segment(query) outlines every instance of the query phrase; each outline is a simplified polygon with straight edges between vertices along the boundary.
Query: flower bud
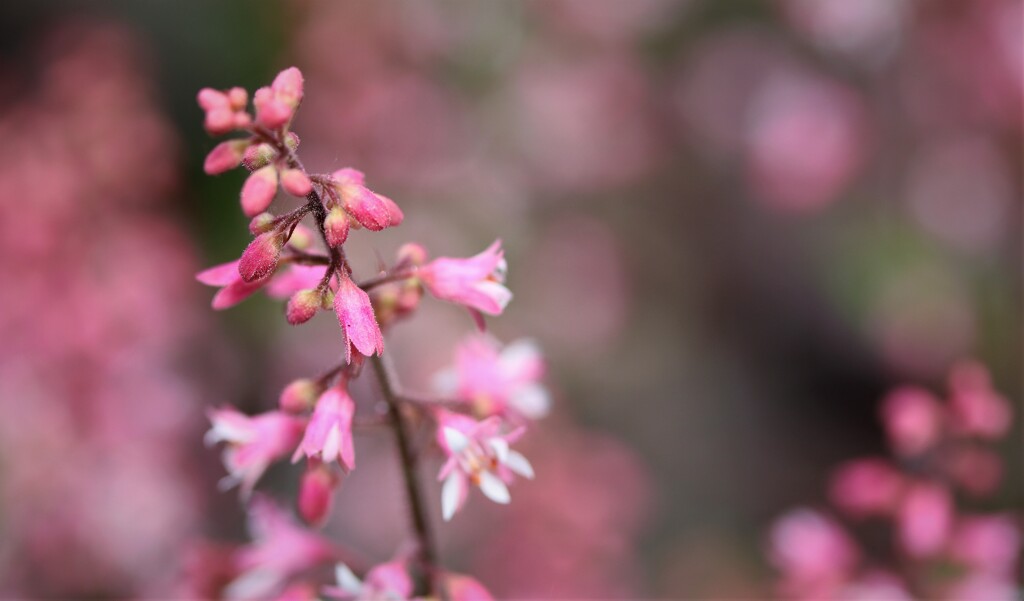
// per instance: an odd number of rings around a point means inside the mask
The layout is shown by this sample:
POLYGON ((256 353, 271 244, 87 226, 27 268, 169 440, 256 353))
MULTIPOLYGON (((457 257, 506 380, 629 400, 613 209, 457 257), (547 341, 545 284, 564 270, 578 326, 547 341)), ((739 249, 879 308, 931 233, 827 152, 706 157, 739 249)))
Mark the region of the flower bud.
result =
POLYGON ((285 144, 291 151, 295 151, 299 146, 300 142, 300 138, 295 132, 289 131, 285 137, 285 144))
POLYGON ((324 224, 324 228, 327 242, 331 247, 339 247, 345 242, 349 233, 350 226, 349 217, 341 207, 334 207, 329 211, 324 224))
POLYGON ((304 250, 310 248, 314 241, 314 235, 311 229, 302 224, 298 224, 293 231, 288 243, 289 246, 297 250, 304 250))
POLYGON ((399 248, 397 252, 397 262, 401 264, 407 264, 417 266, 425 264, 427 260, 428 256, 427 250, 421 245, 417 243, 406 243, 399 248))
POLYGON ((321 299, 320 294, 315 290, 308 289, 301 290, 292 295, 287 305, 286 314, 287 321, 292 325, 297 325, 305 322, 312 318, 321 307, 321 299))
POLYGON ((248 101, 248 93, 244 88, 238 87, 234 87, 227 91, 227 98, 231 108, 235 111, 241 111, 245 109, 248 101))
POLYGON ((297 197, 304 197, 312 191, 312 185, 310 180, 306 174, 298 169, 287 169, 282 172, 281 177, 282 187, 290 194, 297 197))
POLYGON ((204 171, 209 175, 214 175, 226 172, 239 166, 249 145, 248 141, 244 140, 230 140, 219 144, 213 148, 204 161, 204 171))
POLYGON ((275 216, 268 212, 262 212, 251 219, 249 226, 249 230, 251 234, 255 236, 269 231, 274 228, 275 216))
POLYGON ((318 461, 311 461, 302 476, 300 481, 297 504, 300 517, 310 526, 319 527, 325 522, 330 513, 333 504, 334 490, 340 479, 330 467, 318 461))
POLYGON ((293 107, 278 99, 271 88, 264 87, 257 90, 254 95, 253 103, 256 109, 256 121, 260 124, 271 129, 278 129, 287 123, 291 118, 293 114, 293 107))
POLYGON ((276 158, 277 153, 273 146, 267 143, 251 145, 246 151, 242 161, 246 168, 252 171, 262 168, 270 164, 270 162, 276 158))
POLYGON ((282 102, 293 109, 298 106, 302 99, 303 95, 303 77, 301 71, 295 67, 291 67, 280 72, 275 78, 271 86, 275 94, 276 99, 282 102))
POLYGON ((200 90, 197 95, 197 104, 205 111, 228 107, 230 103, 227 95, 220 91, 207 87, 200 90))
POLYGON ((241 256, 238 266, 239 273, 244 281, 252 282, 264 279, 273 273, 276 269, 283 244, 281 237, 277 232, 268 232, 258 236, 250 243, 241 256))
POLYGON ((382 199, 364 186, 355 184, 340 187, 339 191, 346 211, 361 225, 372 231, 379 231, 391 225, 391 215, 388 207, 382 199))
POLYGON ((247 216, 255 216, 265 211, 273 201, 277 190, 277 172, 275 166, 269 165, 253 172, 246 180, 241 191, 240 200, 243 211, 247 216))
POLYGON ((404 219, 404 214, 395 202, 389 198, 379 194, 376 194, 386 209, 389 217, 389 226, 393 227, 401 224, 404 219))
POLYGON ((279 405, 282 411, 290 413, 301 413, 313 408, 319 395, 323 392, 322 387, 311 379, 305 378, 301 378, 292 381, 283 390, 279 398, 279 405))

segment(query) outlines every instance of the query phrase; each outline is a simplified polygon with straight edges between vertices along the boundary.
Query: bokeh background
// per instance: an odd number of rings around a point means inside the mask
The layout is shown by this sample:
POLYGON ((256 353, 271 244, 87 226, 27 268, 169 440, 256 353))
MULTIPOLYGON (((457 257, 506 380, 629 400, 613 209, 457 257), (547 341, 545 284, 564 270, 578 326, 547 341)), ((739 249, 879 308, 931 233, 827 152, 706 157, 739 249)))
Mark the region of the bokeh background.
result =
MULTIPOLYGON (((193 272, 235 258, 249 238, 236 201, 243 174, 205 177, 201 160, 214 143, 203 132, 194 93, 202 86, 255 88, 291 64, 306 73, 306 97, 297 122, 305 163, 318 172, 354 165, 406 211, 402 227, 349 243, 364 274, 405 240, 420 240, 436 255, 468 256, 501 236, 507 249, 514 302, 491 329, 504 340, 532 337, 545 349, 557 410, 523 442, 540 478, 516 488, 509 508, 477 500, 441 535, 446 561, 505 596, 533 598, 725 598, 770 596, 773 575, 764 553, 766 528, 788 506, 821 503, 828 469, 846 457, 883 451, 877 401, 894 385, 910 382, 942 391, 952 361, 973 356, 990 368, 997 387, 1018 405, 1021 398, 1021 186, 1024 62, 1022 3, 1008 0, 650 0, 173 2, 128 0, 0 4, 0 508, 0 593, 25 597, 164 597, 175 594, 185 558, 200 540, 243 541, 245 518, 234 492, 218 493, 219 455, 201 444, 206 408, 230 402, 252 412, 271 408, 285 382, 329 367, 342 349, 330 315, 298 328, 286 326, 280 305, 262 297, 216 315, 193 272)), ((384 560, 403 537, 405 517, 390 439, 359 437, 360 468, 345 482, 328 532, 384 560)), ((387 344, 408 386, 425 390, 471 322, 458 309, 427 301, 419 318, 399 326, 387 344)), ((1020 427, 1002 448, 1010 480, 991 505, 1011 509, 1022 506, 1020 427)), ((273 470, 262 486, 282 498, 296 486, 292 470, 273 470)))

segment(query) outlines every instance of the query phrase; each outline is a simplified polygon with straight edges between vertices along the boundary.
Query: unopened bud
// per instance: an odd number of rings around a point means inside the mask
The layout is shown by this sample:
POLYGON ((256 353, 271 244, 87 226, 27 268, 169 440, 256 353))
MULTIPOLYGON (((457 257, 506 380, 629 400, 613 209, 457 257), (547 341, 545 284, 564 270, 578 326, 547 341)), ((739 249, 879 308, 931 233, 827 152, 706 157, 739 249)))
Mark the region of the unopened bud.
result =
POLYGON ((251 219, 249 226, 249 230, 251 234, 255 236, 270 231, 275 226, 275 216, 268 212, 262 212, 251 219))
POLYGON ((283 188, 290 194, 297 197, 304 197, 312 191, 312 183, 306 174, 302 171, 298 169, 286 169, 281 174, 281 183, 283 188))
POLYGON ((326 240, 330 246, 335 248, 341 246, 347 239, 350 227, 349 216, 342 208, 336 206, 329 211, 324 223, 324 228, 326 240))
POLYGON ((301 71, 295 67, 291 67, 280 72, 275 78, 272 84, 272 88, 277 99, 293 108, 297 107, 301 101, 303 96, 303 77, 301 71))
POLYGON ((323 391, 323 388, 311 379, 305 378, 302 378, 291 381, 283 390, 279 398, 279 405, 281 410, 290 413, 301 413, 310 410, 315 406, 316 400, 323 391))
POLYGON ((290 150, 295 151, 299 146, 300 142, 300 138, 295 132, 289 131, 285 137, 285 144, 290 150))
POLYGON ((244 88, 238 87, 232 87, 227 93, 228 100, 231 107, 234 111, 241 111, 245 109, 248 101, 248 93, 244 88))
POLYGON ((239 166, 249 145, 248 141, 244 140, 229 140, 221 143, 214 147, 207 156, 204 162, 204 171, 210 175, 214 175, 226 172, 239 166))
POLYGON ((356 184, 351 184, 344 186, 340 186, 339 191, 346 211, 362 226, 373 231, 379 231, 389 226, 391 217, 388 206, 375 194, 366 187, 356 184))
POLYGON ((273 273, 276 269, 280 256, 281 249, 283 245, 281 237, 277 232, 267 232, 256 237, 248 246, 243 253, 238 264, 239 273, 244 281, 252 282, 264 279, 273 273))
POLYGON ((243 212, 249 216, 255 216, 265 211, 272 202, 276 194, 278 177, 276 167, 269 165, 253 172, 246 180, 241 190, 240 199, 243 212))
POLYGON ((397 262, 401 264, 408 264, 418 266, 425 264, 427 260, 428 256, 427 250, 421 245, 417 243, 405 243, 397 250, 397 262))
POLYGON ((270 164, 270 162, 276 158, 277 153, 273 146, 267 143, 258 144, 250 146, 246 151, 242 161, 246 168, 252 171, 262 168, 270 164))
POLYGON ((321 307, 321 295, 315 290, 308 289, 301 290, 292 295, 288 302, 286 312, 286 319, 292 325, 297 325, 305 322, 312 318, 321 307))
POLYGON ((392 227, 399 225, 404 219, 404 214, 395 202, 389 198, 379 194, 376 195, 384 205, 389 215, 389 226, 392 227))
POLYGON ((334 490, 340 479, 336 473, 327 465, 318 462, 314 464, 311 463, 303 474, 300 481, 297 504, 300 517, 310 526, 319 527, 325 522, 329 515, 333 504, 334 490))

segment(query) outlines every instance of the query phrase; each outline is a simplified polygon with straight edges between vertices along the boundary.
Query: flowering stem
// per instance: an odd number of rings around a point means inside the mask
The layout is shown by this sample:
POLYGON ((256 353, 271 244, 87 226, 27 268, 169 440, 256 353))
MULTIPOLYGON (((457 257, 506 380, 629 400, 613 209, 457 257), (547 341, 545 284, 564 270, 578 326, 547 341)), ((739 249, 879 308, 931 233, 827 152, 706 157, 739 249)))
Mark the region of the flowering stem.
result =
POLYGON ((428 518, 423 494, 417 474, 417 456, 413 450, 408 425, 401 412, 400 401, 386 365, 380 356, 371 356, 370 360, 374 369, 382 394, 389 408, 390 424, 393 428, 398 446, 406 491, 415 533, 418 540, 419 556, 427 572, 428 594, 435 593, 436 549, 428 518))

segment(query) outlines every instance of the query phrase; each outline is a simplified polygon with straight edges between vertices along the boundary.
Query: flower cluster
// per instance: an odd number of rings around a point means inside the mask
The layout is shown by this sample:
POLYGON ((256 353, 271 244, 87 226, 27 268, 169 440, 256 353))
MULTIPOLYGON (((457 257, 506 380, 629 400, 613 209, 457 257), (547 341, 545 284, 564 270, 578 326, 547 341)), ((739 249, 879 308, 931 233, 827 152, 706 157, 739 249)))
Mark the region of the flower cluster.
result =
POLYGON ((380 231, 403 223, 403 212, 393 200, 368 188, 364 174, 350 167, 323 174, 308 173, 298 156, 299 138, 289 128, 303 97, 303 75, 293 66, 253 95, 254 115, 247 112, 247 91, 202 89, 198 98, 210 134, 239 133, 243 136, 217 144, 205 160, 205 172, 216 175, 241 166, 250 172, 239 198, 254 238, 238 259, 198 273, 199 282, 220 288, 212 300, 214 309, 230 308, 261 289, 271 298, 286 299, 285 317, 293 326, 307 322, 321 310, 333 310, 341 329, 340 361, 323 375, 296 379, 281 392, 276 410, 249 417, 230 407, 211 410, 207 444, 224 443, 225 487, 239 485, 243 498, 250 501, 254 544, 229 551, 228 569, 219 576, 223 586, 203 589, 207 596, 313 599, 319 593, 335 599, 408 599, 440 596, 455 600, 490 599, 489 593, 472 578, 447 572, 438 563, 417 469, 431 449, 444 461, 438 474, 443 518, 448 521, 467 501, 470 483, 496 503, 508 504, 514 476, 534 478, 532 464, 510 446, 524 434, 529 421, 546 415, 550 399, 540 382, 545 366, 535 345, 523 341, 505 347, 485 334, 471 334, 457 349, 455 366, 438 377, 440 397, 422 397, 402 392, 383 359, 385 330, 415 312, 424 293, 467 308, 482 331, 485 315, 500 315, 513 296, 503 283, 507 266, 499 240, 473 258, 429 257, 426 248, 411 242, 398 249, 394 262, 367 279, 357 280, 345 254, 352 230, 380 231), (320 527, 328 520, 338 484, 357 466, 353 430, 362 426, 390 426, 397 438, 416 537, 413 551, 366 570, 361 581, 345 563, 336 564, 337 584, 329 586, 310 577, 321 564, 340 561, 352 554, 293 521, 273 501, 252 492, 272 462, 304 462, 296 503, 298 516, 309 526, 320 527), (374 372, 388 413, 361 415, 348 385, 368 367, 374 372), (420 451, 411 445, 415 428, 432 427, 437 446, 420 451), (297 206, 270 213, 279 189, 300 200, 297 206))
POLYGON ((910 387, 897 388, 882 401, 881 415, 893 457, 868 457, 851 460, 836 468, 828 490, 832 506, 857 525, 876 519, 888 524, 892 534, 891 556, 901 558, 898 569, 883 569, 834 516, 807 507, 792 511, 775 523, 770 539, 771 560, 781 571, 780 593, 794 599, 1015 599, 1014 574, 1021 550, 1020 526, 1010 514, 974 513, 961 507, 966 501, 983 499, 996 493, 1002 476, 1002 461, 991 445, 1006 435, 1013 419, 1009 402, 992 387, 987 371, 979 363, 965 362, 954 366, 949 377, 949 398, 945 403, 925 389, 910 387))

